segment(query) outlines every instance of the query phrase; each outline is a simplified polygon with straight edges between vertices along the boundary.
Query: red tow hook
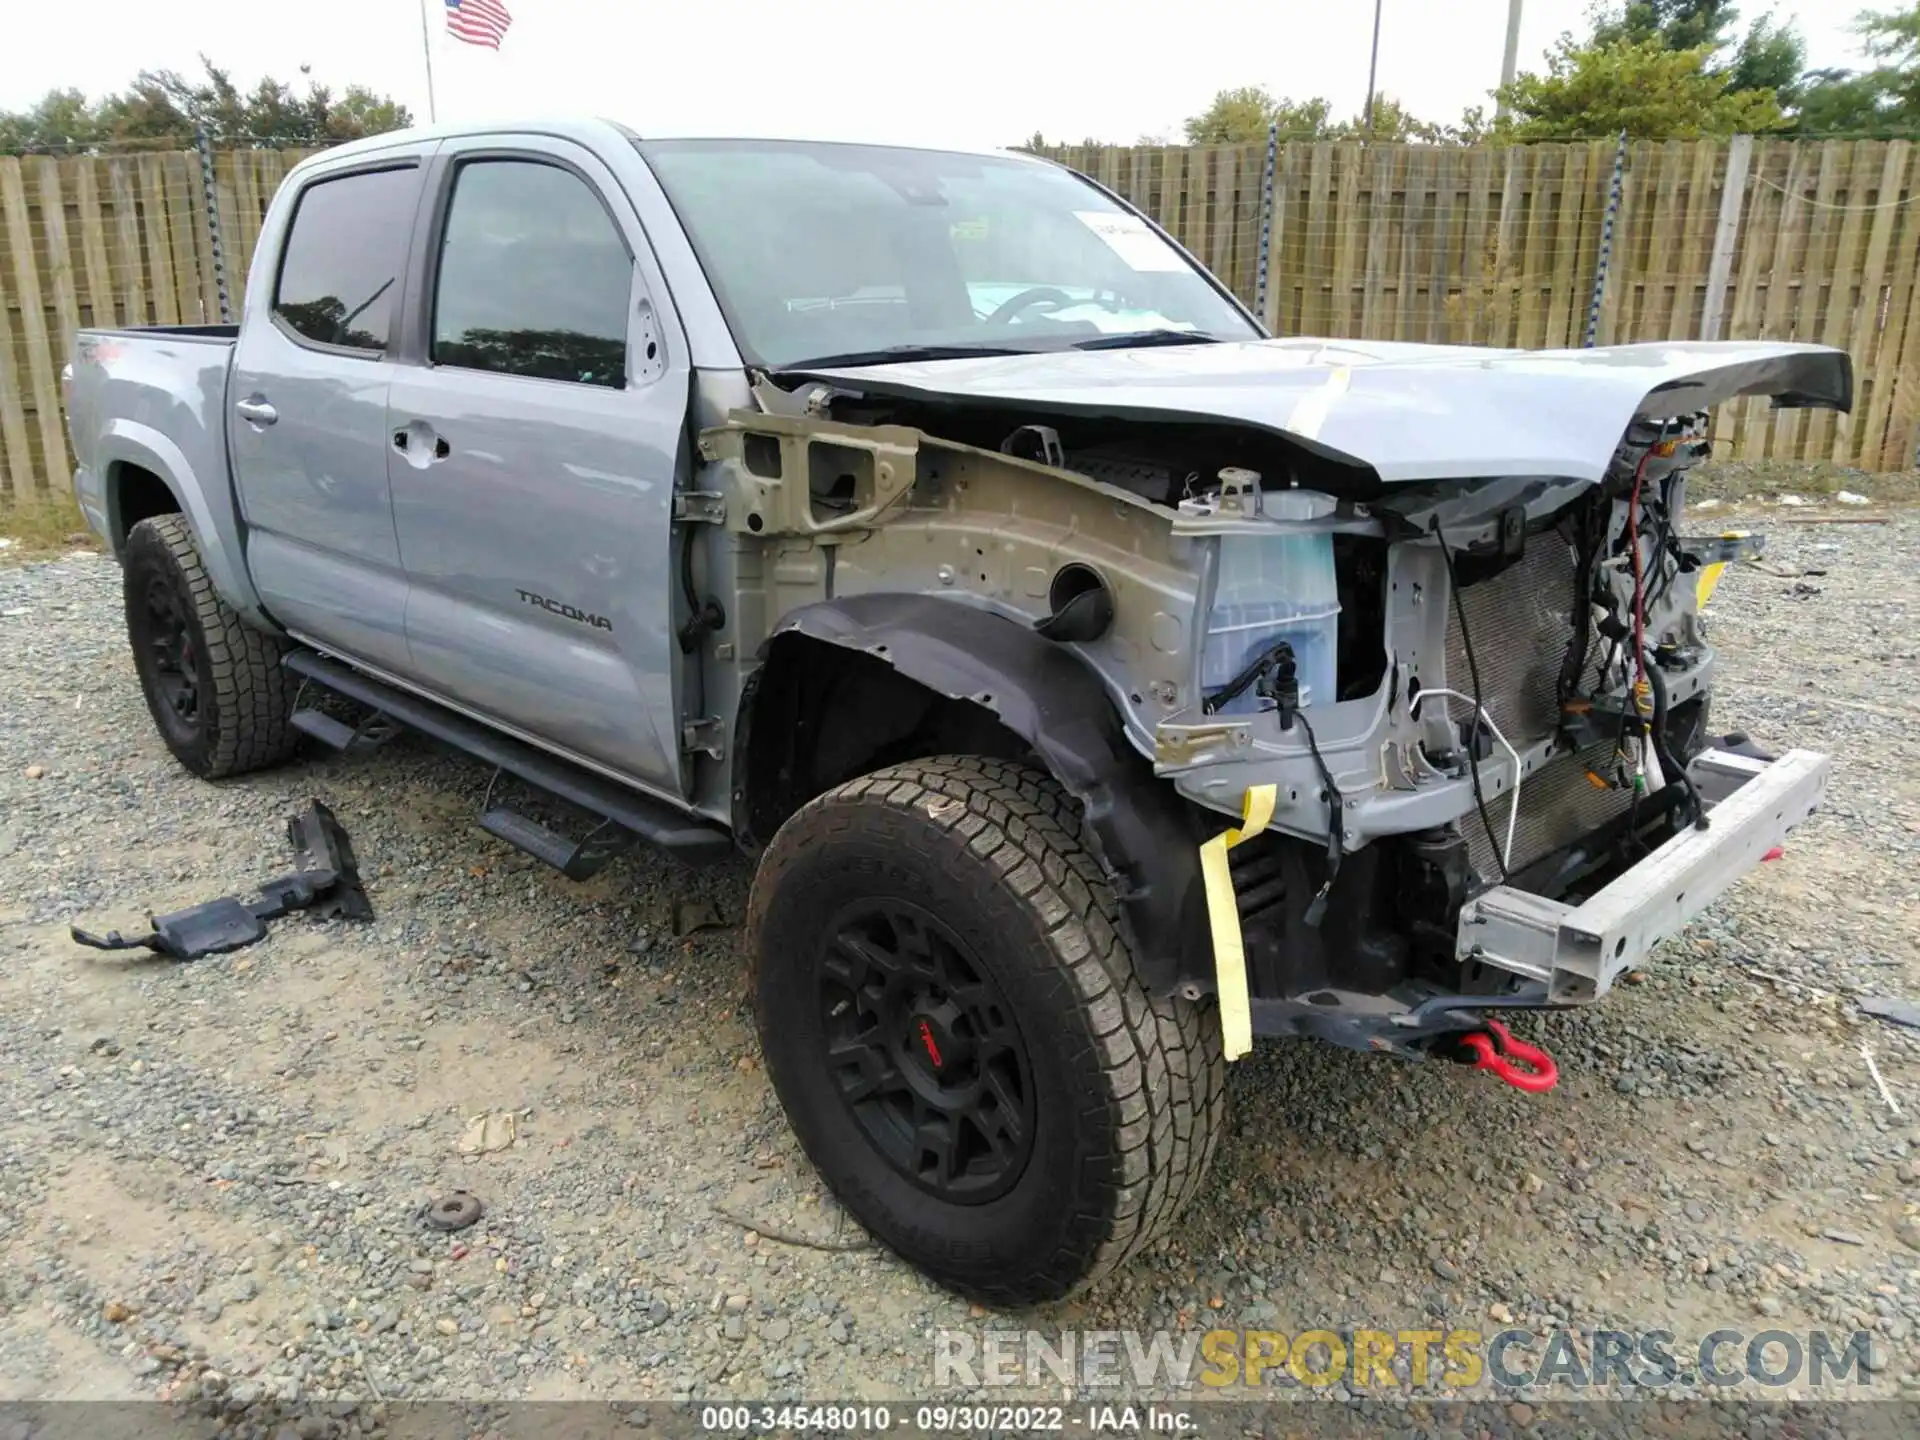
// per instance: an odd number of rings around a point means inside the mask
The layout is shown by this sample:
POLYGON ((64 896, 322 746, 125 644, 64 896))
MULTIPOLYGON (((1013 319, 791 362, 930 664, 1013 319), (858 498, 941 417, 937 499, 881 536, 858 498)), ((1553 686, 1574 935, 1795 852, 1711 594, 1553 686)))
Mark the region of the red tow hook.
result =
POLYGON ((1461 1038, 1462 1047, 1479 1055, 1472 1068, 1488 1071, 1515 1088, 1530 1093, 1543 1093, 1555 1087, 1558 1077, 1556 1062, 1544 1050, 1515 1039, 1500 1021, 1488 1018, 1485 1022, 1485 1032, 1468 1033, 1461 1038), (1515 1061, 1524 1068, 1516 1068, 1515 1061))

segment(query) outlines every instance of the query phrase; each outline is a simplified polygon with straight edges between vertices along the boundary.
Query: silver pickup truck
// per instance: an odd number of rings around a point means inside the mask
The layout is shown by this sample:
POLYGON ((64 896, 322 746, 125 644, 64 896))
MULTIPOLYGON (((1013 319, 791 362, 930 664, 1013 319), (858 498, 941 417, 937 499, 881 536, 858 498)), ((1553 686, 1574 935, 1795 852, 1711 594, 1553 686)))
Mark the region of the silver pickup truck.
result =
POLYGON ((1589 1003, 1761 859, 1821 798, 1828 760, 1712 734, 1699 592, 1736 549, 1682 529, 1687 469, 1708 453, 1707 411, 1736 394, 1846 409, 1853 387, 1846 355, 1810 344, 1672 344, 1540 353, 1268 337, 1235 298, 1146 217, 1092 181, 1034 157, 772 141, 644 139, 608 122, 405 131, 327 151, 291 172, 266 216, 239 326, 83 331, 69 374, 79 502, 124 565, 127 631, 153 720, 180 763, 211 780, 286 761, 304 738, 352 753, 406 727, 454 745, 496 770, 482 826, 577 878, 639 840, 693 861, 742 852, 758 859, 747 926, 760 1037, 772 1081, 810 1158, 863 1223, 942 1283, 997 1305, 1057 1298, 1097 1279, 1164 1232, 1200 1186, 1223 1123, 1225 1065, 1259 1037, 1307 1036, 1396 1056, 1464 1058, 1530 1089, 1552 1084, 1551 1062, 1500 1024, 1509 1012, 1589 1003))

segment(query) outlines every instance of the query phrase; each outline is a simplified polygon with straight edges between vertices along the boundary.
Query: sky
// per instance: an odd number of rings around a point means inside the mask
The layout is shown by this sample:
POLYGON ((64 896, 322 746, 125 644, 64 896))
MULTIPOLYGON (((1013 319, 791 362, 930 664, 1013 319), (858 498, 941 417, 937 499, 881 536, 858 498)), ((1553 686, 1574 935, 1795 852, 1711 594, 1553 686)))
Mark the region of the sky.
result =
MULTIPOLYGON (((1177 6, 1112 0, 679 0, 503 0, 515 19, 499 53, 457 42, 444 32, 444 0, 427 0, 438 118, 478 120, 593 114, 623 121, 644 134, 743 134, 986 146, 1018 144, 1038 129, 1051 140, 1179 138, 1181 123, 1224 87, 1255 84, 1294 98, 1325 95, 1340 116, 1358 112, 1364 100, 1373 6, 1364 0, 1179 0, 1177 6)), ((196 69, 202 51, 246 85, 264 75, 298 82, 301 66, 337 89, 356 82, 405 102, 424 121, 429 112, 420 0, 330 0, 282 7, 253 0, 87 0, 82 44, 73 29, 14 27, 0 51, 0 108, 20 108, 55 85, 97 94, 123 87, 142 68, 196 69)), ((1498 82, 1508 0, 1384 0, 1378 86, 1425 119, 1454 120, 1498 82)), ((1861 63, 1846 23, 1857 5, 1836 0, 1784 0, 1774 13, 1798 20, 1815 66, 1861 63)), ((1524 0, 1520 69, 1542 68, 1547 49, 1564 29, 1581 30, 1589 0, 1524 0)))

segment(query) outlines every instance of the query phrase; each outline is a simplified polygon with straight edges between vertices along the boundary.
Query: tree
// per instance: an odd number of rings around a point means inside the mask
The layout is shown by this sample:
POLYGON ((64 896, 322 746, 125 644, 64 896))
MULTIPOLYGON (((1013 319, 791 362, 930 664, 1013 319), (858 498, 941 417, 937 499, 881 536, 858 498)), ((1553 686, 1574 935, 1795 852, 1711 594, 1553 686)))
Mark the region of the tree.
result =
POLYGON ((181 144, 202 129, 221 144, 248 146, 299 146, 331 143, 402 128, 413 122, 407 107, 360 86, 350 86, 336 99, 330 88, 308 79, 304 96, 285 83, 265 77, 245 93, 203 54, 204 78, 191 80, 172 70, 141 71, 126 90, 91 103, 78 89, 54 90, 23 112, 0 112, 0 151, 58 151, 145 141, 181 144))
POLYGON ((1675 51, 1704 48, 1709 52, 1708 71, 1726 76, 1729 92, 1772 90, 1790 118, 1790 131, 1801 135, 1883 137, 1920 134, 1920 2, 1892 11, 1864 11, 1853 23, 1867 56, 1883 63, 1867 70, 1829 69, 1806 71, 1806 46, 1797 31, 1764 15, 1739 32, 1740 9, 1734 0, 1631 0, 1602 12, 1594 27, 1593 45, 1653 41, 1675 51))
POLYGON ((1728 74, 1709 69, 1709 49, 1671 50, 1657 39, 1579 46, 1565 36, 1549 58, 1547 75, 1524 74, 1500 93, 1511 111, 1497 132, 1506 139, 1531 140, 1608 137, 1623 131, 1640 138, 1690 138, 1780 129, 1787 120, 1773 91, 1731 89, 1728 74))
MULTIPOLYGON (((1392 96, 1377 92, 1370 126, 1365 109, 1342 121, 1333 120, 1331 102, 1320 96, 1302 102, 1276 96, 1258 85, 1218 91, 1206 111, 1185 121, 1184 128, 1188 144, 1239 144, 1266 141, 1272 125, 1281 140, 1373 139, 1387 143, 1462 143, 1463 128, 1443 126, 1417 118, 1392 96)), ((1462 125, 1469 128, 1480 123, 1472 114, 1462 125)))
POLYGON ((1604 11, 1597 18, 1590 44, 1601 49, 1622 43, 1658 42, 1663 47, 1674 51, 1704 49, 1714 54, 1726 49, 1739 14, 1736 0, 1633 0, 1611 14, 1604 11))
POLYGON ((1219 91, 1205 111, 1184 121, 1185 138, 1189 144, 1245 143, 1267 139, 1270 126, 1277 125, 1282 139, 1323 139, 1332 134, 1330 102, 1318 96, 1303 102, 1274 96, 1262 86, 1247 86, 1219 91))
POLYGON ((1860 74, 1842 69, 1825 69, 1806 73, 1795 116, 1795 131, 1804 135, 1878 137, 1898 133, 1900 127, 1888 112, 1886 91, 1872 74, 1860 74))
POLYGON ((1372 140, 1389 143, 1439 143, 1450 138, 1442 127, 1419 119, 1392 96, 1379 92, 1375 97, 1370 125, 1364 108, 1360 114, 1333 127, 1331 132, 1334 138, 1372 140))
POLYGON ((1878 79, 1890 105, 1908 125, 1920 124, 1920 3, 1914 3, 1907 10, 1898 12, 1863 12, 1857 19, 1855 29, 1862 36, 1868 56, 1893 63, 1884 64, 1871 73, 1878 79))
POLYGON ((48 137, 68 137, 89 144, 100 138, 100 125, 84 94, 76 89, 50 90, 32 106, 20 112, 0 111, 0 153, 15 153, 39 148, 37 143, 48 137))
POLYGON ((1726 70, 1730 90, 1734 91, 1773 89, 1784 107, 1792 107, 1801 92, 1806 63, 1806 47, 1803 38, 1790 26, 1779 26, 1769 17, 1762 17, 1750 27, 1726 70))
POLYGON ((1735 0, 1633 0, 1617 11, 1600 13, 1590 43, 1597 47, 1652 41, 1671 51, 1706 50, 1708 72, 1725 76, 1730 91, 1775 90, 1784 108, 1790 108, 1797 97, 1806 60, 1805 41, 1791 25, 1782 26, 1769 14, 1754 20, 1735 43, 1741 11, 1735 0))
POLYGON ((1453 125, 1443 127, 1449 143, 1470 146, 1483 144, 1494 138, 1494 122, 1486 113, 1485 107, 1476 105, 1467 108, 1463 113, 1460 121, 1453 125))
POLYGON ((1803 77, 1795 128, 1806 134, 1891 138, 1920 135, 1920 2, 1903 11, 1861 13, 1853 24, 1867 55, 1882 64, 1862 72, 1834 69, 1812 72, 1803 77))

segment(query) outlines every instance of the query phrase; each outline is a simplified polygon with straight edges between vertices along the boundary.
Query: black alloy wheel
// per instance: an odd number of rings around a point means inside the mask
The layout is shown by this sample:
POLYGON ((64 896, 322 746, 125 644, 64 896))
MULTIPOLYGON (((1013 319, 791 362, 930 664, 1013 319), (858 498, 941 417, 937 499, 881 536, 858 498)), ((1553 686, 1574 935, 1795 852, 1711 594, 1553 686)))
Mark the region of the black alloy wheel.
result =
POLYGON ((905 1176, 938 1198, 975 1205, 1000 1196, 1019 1179, 1032 1153, 1035 1124, 1032 1067, 1011 1007, 985 970, 951 928, 920 906, 901 900, 859 900, 840 913, 817 960, 817 990, 828 1060, 843 1100, 871 1143, 905 1176))
POLYGON ((198 654, 195 637, 175 587, 163 575, 150 576, 144 592, 144 622, 140 628, 147 658, 146 670, 151 676, 152 691, 182 732, 194 731, 200 724, 198 654))

